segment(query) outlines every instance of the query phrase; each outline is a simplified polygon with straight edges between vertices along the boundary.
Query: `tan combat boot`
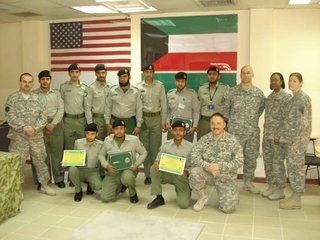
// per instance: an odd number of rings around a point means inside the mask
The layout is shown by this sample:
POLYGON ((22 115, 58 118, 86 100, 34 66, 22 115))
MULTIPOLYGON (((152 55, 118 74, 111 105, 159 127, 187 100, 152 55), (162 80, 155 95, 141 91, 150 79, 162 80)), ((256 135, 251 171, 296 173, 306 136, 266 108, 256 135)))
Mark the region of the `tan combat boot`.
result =
POLYGON ((277 200, 284 199, 285 197, 284 192, 284 188, 276 188, 276 189, 273 193, 268 196, 268 199, 271 200, 277 200))
POLYGON ((46 184, 41 184, 41 188, 40 189, 41 193, 47 194, 47 195, 51 196, 55 196, 56 194, 54 190, 46 184))
POLYGON ((250 181, 245 181, 244 186, 244 190, 248 191, 255 194, 259 194, 260 192, 260 190, 254 186, 252 182, 250 181))
POLYGON ((194 204, 193 209, 196 211, 201 211, 208 202, 209 198, 208 197, 205 193, 205 191, 202 191, 198 193, 199 197, 196 203, 194 204))
POLYGON ((296 193, 293 193, 290 197, 286 199, 280 200, 279 205, 280 208, 283 209, 300 209, 301 207, 301 195, 296 193))
POLYGON ((267 189, 263 192, 262 191, 262 195, 263 197, 267 197, 272 194, 277 190, 276 186, 272 185, 269 185, 267 189))

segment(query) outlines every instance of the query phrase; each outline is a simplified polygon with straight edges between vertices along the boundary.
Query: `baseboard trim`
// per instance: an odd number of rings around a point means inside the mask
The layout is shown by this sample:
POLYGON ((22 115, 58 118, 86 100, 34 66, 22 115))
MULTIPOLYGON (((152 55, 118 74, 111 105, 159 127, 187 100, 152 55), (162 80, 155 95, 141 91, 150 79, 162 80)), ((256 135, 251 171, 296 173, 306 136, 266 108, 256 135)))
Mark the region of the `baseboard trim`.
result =
MULTIPOLYGON (((306 179, 305 183, 308 184, 320 185, 320 179, 306 179)), ((266 179, 263 177, 255 177, 253 181, 253 182, 260 183, 266 183, 266 179)), ((237 178, 239 179, 243 179, 243 174, 238 174, 237 178)), ((289 181, 287 178, 287 182, 289 183, 289 181)))

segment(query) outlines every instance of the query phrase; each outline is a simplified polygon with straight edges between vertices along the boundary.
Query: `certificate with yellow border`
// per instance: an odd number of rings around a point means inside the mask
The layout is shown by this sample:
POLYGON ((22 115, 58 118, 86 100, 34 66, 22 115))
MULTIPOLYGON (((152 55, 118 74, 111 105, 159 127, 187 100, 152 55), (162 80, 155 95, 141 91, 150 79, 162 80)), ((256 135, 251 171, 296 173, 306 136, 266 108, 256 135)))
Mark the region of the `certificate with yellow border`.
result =
POLYGON ((86 166, 86 150, 64 150, 62 165, 63 166, 67 167, 74 166, 86 166))
POLYGON ((185 163, 186 165, 186 158, 184 157, 179 156, 165 153, 162 153, 161 156, 159 166, 159 170, 162 171, 178 175, 182 175, 184 171, 185 163))

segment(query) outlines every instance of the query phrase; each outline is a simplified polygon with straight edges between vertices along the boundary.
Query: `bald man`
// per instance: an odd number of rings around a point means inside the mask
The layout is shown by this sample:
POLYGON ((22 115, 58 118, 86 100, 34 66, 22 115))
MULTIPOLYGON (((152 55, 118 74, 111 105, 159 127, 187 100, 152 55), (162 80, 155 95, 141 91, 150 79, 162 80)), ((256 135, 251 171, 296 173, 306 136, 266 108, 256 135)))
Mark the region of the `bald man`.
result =
POLYGON ((226 94, 223 109, 225 117, 228 119, 228 129, 230 133, 236 136, 243 148, 244 154, 244 165, 243 169, 244 179, 244 189, 252 193, 258 194, 261 192, 252 184, 259 154, 260 142, 260 129, 258 125, 259 119, 264 110, 265 102, 265 97, 262 91, 257 87, 252 84, 252 81, 254 76, 253 67, 246 65, 241 68, 241 83, 230 89, 230 91, 226 94))

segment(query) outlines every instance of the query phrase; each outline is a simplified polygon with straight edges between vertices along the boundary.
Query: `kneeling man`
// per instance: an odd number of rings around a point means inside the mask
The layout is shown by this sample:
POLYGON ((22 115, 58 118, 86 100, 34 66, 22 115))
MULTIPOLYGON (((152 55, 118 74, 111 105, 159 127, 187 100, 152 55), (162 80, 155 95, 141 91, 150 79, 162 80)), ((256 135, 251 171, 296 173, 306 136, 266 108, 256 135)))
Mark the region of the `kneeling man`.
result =
POLYGON ((151 178, 152 182, 151 187, 151 195, 156 195, 155 199, 147 205, 147 209, 153 209, 165 204, 164 199, 162 195, 162 188, 161 183, 167 183, 175 186, 177 201, 178 206, 183 209, 188 208, 190 204, 191 195, 191 191, 189 186, 188 177, 189 173, 187 169, 188 169, 190 162, 190 154, 192 147, 192 143, 182 138, 186 135, 186 128, 184 123, 180 121, 176 121, 171 125, 172 131, 173 139, 169 140, 162 145, 155 161, 151 169, 151 178), (186 158, 186 162, 184 171, 182 175, 178 175, 171 173, 159 171, 159 163, 162 153, 166 153, 186 158))
POLYGON ((209 199, 205 192, 206 186, 207 184, 214 185, 217 191, 219 200, 219 208, 222 212, 229 213, 234 211, 239 201, 239 194, 236 186, 234 180, 237 176, 237 169, 242 166, 244 160, 242 147, 236 138, 224 130, 226 126, 226 121, 223 115, 219 113, 216 113, 211 116, 210 122, 211 132, 203 136, 193 148, 191 152, 191 166, 192 168, 189 179, 191 188, 199 197, 196 203, 192 208, 196 211, 201 211, 208 202, 209 199))
POLYGON ((106 175, 102 183, 101 199, 105 202, 114 201, 119 191, 122 184, 129 189, 130 203, 136 203, 139 201, 137 193, 135 189, 136 183, 136 177, 138 173, 138 168, 144 161, 147 155, 147 152, 143 145, 137 136, 130 135, 126 134, 126 129, 125 122, 120 119, 115 119, 112 125, 114 135, 112 134, 105 138, 103 145, 99 154, 99 158, 101 165, 106 171, 106 175), (131 152, 131 155, 133 162, 132 166, 130 168, 122 170, 118 170, 115 166, 110 163, 110 156, 119 153, 124 153, 127 152, 131 152), (136 160, 136 154, 139 154, 139 156, 136 160))
POLYGON ((75 141, 74 148, 76 150, 86 150, 86 163, 87 163, 86 167, 69 167, 69 177, 71 181, 75 187, 75 192, 74 201, 78 202, 82 200, 82 195, 83 195, 82 191, 81 182, 88 182, 87 194, 90 195, 94 193, 93 191, 97 191, 101 189, 101 178, 99 173, 98 162, 98 156, 103 143, 103 142, 97 139, 98 131, 97 124, 92 123, 85 126, 85 132, 86 138, 78 139, 75 141))

